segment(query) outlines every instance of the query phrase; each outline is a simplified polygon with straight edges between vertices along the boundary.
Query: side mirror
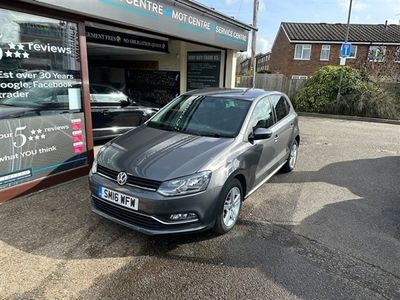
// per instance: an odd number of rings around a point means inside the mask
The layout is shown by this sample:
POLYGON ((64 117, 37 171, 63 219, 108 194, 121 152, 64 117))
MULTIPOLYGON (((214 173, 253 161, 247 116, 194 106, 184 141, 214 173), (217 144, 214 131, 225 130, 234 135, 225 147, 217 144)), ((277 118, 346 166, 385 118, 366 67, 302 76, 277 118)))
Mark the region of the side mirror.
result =
POLYGON ((257 140, 263 140, 268 139, 272 136, 273 132, 269 129, 261 128, 257 128, 253 130, 253 131, 249 136, 249 138, 248 138, 250 142, 257 140))
POLYGON ((130 104, 133 105, 137 105, 136 101, 131 97, 129 97, 127 98, 130 104))
POLYGON ((121 100, 121 102, 120 102, 122 107, 125 107, 130 105, 130 102, 127 100, 121 100))

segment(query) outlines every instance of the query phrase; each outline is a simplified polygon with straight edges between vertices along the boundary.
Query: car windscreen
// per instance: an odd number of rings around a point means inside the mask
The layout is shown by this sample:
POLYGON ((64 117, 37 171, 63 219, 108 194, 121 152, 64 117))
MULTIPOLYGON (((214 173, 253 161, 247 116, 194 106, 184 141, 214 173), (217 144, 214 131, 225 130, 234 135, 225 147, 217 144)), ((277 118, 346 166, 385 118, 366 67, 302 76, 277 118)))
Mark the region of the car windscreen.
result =
POLYGON ((233 138, 237 136, 241 128, 250 106, 251 102, 246 100, 209 96, 184 95, 179 97, 160 111, 147 125, 151 127, 166 130, 177 131, 190 134, 205 136, 233 138))

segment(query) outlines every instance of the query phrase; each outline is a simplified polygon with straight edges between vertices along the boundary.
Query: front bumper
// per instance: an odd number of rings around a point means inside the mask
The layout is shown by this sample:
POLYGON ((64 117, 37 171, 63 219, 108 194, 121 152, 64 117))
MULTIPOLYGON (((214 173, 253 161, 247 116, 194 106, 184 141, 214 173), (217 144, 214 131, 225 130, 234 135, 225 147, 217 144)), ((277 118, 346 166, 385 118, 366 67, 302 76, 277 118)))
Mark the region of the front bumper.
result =
POLYGON ((195 194, 177 197, 164 197, 156 192, 142 189, 127 185, 123 186, 119 186, 115 181, 98 174, 89 175, 90 188, 92 193, 92 210, 96 213, 108 219, 145 234, 152 235, 182 233, 202 231, 212 227, 215 221, 220 189, 216 188, 209 188, 203 192, 195 194), (136 211, 129 209, 100 198, 97 193, 99 186, 103 186, 116 191, 138 198, 139 200, 138 210, 136 211), (170 214, 183 213, 189 212, 196 213, 198 220, 174 221, 169 219, 170 214))

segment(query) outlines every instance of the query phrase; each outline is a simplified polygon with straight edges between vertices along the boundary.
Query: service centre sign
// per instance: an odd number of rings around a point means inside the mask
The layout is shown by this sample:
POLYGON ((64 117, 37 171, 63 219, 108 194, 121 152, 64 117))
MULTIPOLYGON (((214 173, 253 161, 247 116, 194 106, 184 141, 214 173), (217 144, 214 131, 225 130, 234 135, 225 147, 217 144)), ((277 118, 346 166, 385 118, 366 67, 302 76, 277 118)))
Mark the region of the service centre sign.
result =
POLYGON ((243 51, 247 50, 249 30, 198 11, 175 1, 161 0, 83 0, 38 0, 34 3, 41 3, 50 5, 79 14, 95 17, 100 17, 104 19, 137 27, 206 44, 210 44, 230 49, 242 50, 243 51))
POLYGON ((0 18, 2 22, 0 29, 0 190, 40 178, 85 165, 88 161, 87 155, 84 114, 82 109, 80 59, 77 23, 48 18, 0 9, 0 18))

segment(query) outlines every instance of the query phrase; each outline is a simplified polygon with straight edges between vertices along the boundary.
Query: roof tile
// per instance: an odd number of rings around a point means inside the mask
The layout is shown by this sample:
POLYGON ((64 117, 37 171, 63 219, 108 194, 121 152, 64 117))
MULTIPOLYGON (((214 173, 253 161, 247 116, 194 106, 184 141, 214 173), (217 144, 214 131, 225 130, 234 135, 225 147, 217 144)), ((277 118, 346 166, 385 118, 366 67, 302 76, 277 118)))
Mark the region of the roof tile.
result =
MULTIPOLYGON (((290 40, 295 41, 323 41, 340 42, 344 40, 347 24, 310 23, 298 23, 282 22, 282 26, 286 32, 290 40)), ((382 24, 350 24, 349 35, 349 42, 362 42, 385 43, 400 43, 400 25, 388 25, 386 26, 382 24)))

